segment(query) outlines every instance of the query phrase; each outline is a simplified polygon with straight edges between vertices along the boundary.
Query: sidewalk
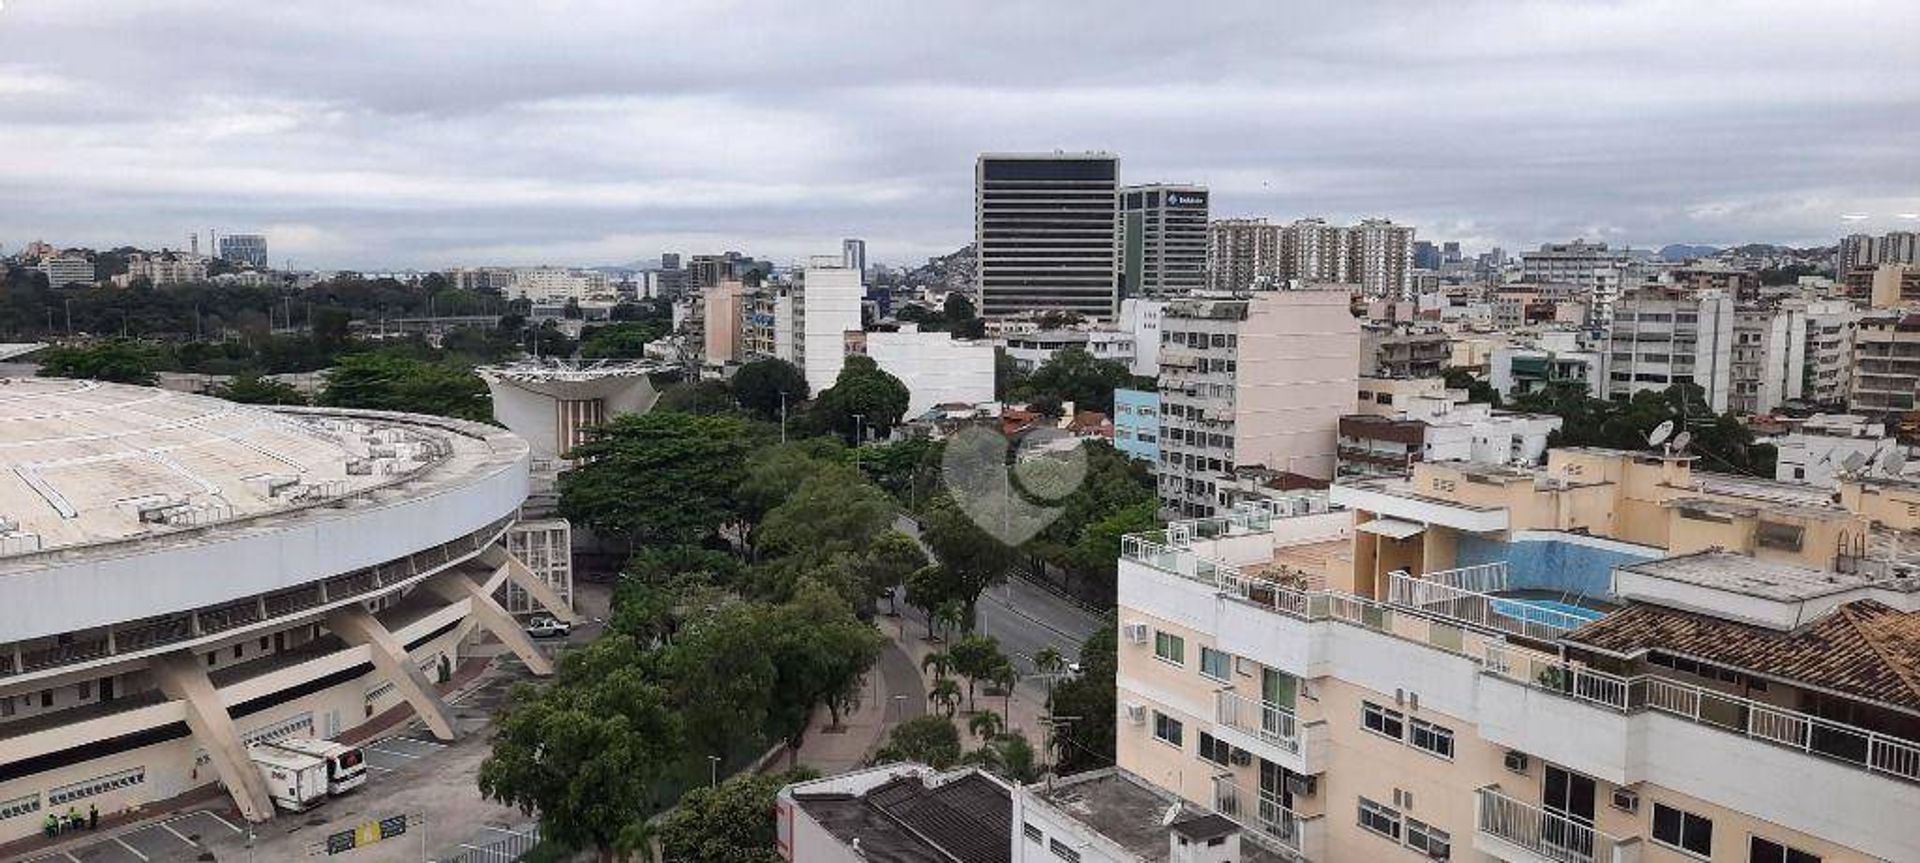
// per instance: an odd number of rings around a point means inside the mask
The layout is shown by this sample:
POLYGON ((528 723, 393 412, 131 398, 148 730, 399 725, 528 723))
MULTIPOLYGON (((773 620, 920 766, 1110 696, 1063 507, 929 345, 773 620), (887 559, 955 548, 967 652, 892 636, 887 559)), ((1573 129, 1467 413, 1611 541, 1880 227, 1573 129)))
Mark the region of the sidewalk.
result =
MULTIPOLYGON (((1044 682, 1023 677, 1014 689, 1006 731, 1022 733, 1038 752, 1046 743, 1046 726, 1038 720, 1046 715, 1044 682)), ((973 712, 990 712, 1001 714, 1008 711, 1009 703, 1005 695, 987 695, 988 683, 981 682, 976 685, 972 709, 964 699, 954 717, 954 722, 960 733, 964 751, 976 750, 982 741, 972 736, 966 724, 973 712)), ((908 622, 904 639, 898 641, 911 659, 915 670, 921 676, 923 696, 932 687, 932 674, 922 665, 929 654, 946 649, 948 642, 927 642, 925 628, 908 622)), ((951 675, 960 686, 964 695, 966 684, 965 677, 951 675)))
MULTIPOLYGON (((915 659, 901 647, 899 636, 901 619, 880 616, 875 623, 888 638, 874 667, 868 673, 863 694, 857 709, 841 717, 842 725, 830 730, 831 714, 824 709, 818 710, 795 760, 830 775, 864 767, 885 742, 887 734, 895 724, 925 713, 925 689, 915 659)), ((773 759, 770 766, 776 769, 784 768, 785 757, 773 759)))

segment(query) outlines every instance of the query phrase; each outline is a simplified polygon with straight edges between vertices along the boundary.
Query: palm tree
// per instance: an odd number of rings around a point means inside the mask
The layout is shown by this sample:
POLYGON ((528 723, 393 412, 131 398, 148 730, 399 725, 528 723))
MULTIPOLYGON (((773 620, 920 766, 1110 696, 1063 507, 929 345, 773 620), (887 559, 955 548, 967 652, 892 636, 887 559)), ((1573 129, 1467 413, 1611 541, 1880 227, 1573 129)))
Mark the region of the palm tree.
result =
POLYGON ((950 601, 942 604, 936 611, 934 619, 939 625, 943 634, 951 630, 958 629, 964 621, 965 615, 965 606, 957 601, 950 601))
POLYGON ((994 668, 989 677, 993 685, 1001 689, 1005 697, 1005 703, 1003 709, 1003 715, 1007 724, 1011 724, 1010 710, 1012 697, 1020 675, 1010 662, 1004 662, 994 668))
POLYGON ((659 859, 657 845, 660 831, 657 823, 643 818, 631 822, 622 829, 616 839, 616 850, 625 853, 633 863, 655 863, 659 859))
POLYGON ((1000 716, 989 712, 981 712, 973 715, 968 722, 969 732, 983 741, 990 741, 999 735, 1004 728, 1005 722, 1000 716))
POLYGON ((1063 655, 1056 649, 1050 645, 1042 648, 1034 654, 1033 661, 1036 672, 1045 676, 1047 692, 1047 705, 1050 709, 1056 676, 1065 668, 1066 663, 1063 655))
POLYGON ((955 715, 963 698, 962 693, 957 682, 949 678, 942 678, 936 680, 928 695, 929 700, 950 719, 955 715))
POLYGON ((953 666, 953 658, 949 652, 937 651, 931 653, 923 659, 922 666, 923 672, 931 669, 937 681, 946 679, 953 666))

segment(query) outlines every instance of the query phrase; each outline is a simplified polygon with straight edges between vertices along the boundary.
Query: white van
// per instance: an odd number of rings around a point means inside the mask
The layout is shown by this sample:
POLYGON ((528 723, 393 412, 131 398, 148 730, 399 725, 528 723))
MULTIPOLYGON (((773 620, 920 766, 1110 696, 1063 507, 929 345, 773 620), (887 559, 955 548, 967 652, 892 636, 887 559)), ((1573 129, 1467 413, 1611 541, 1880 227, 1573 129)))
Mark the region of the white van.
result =
POLYGON ((322 759, 327 766, 327 792, 336 797, 362 785, 366 780, 367 772, 362 751, 356 747, 330 740, 302 737, 294 737, 275 741, 269 745, 285 750, 322 759))
POLYGON ((325 800, 328 794, 327 762, 321 758, 267 744, 255 744, 249 747, 249 757, 265 781, 271 798, 277 807, 292 812, 303 811, 325 800))

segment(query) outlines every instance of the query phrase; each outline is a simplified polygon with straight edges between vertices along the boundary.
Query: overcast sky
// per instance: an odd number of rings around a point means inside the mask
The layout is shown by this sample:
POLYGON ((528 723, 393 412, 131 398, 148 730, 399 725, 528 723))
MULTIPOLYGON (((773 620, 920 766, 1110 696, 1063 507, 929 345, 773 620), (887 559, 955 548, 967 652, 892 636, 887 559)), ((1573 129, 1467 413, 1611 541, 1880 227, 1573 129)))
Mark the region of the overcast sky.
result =
POLYGON ((495 263, 617 264, 675 252, 738 250, 782 260, 836 251, 841 236, 867 237, 872 261, 913 262, 971 241, 973 157, 981 151, 1105 149, 1120 154, 1124 182, 1190 181, 1214 188, 1214 216, 1390 216, 1430 239, 1513 249, 1580 236, 1620 243, 1825 243, 1850 230, 1920 229, 1920 1, 1880 2, 1248 3, 614 2, 0 0, 0 251, 40 237, 60 245, 184 247, 188 231, 266 232, 276 265, 376 269, 495 263))

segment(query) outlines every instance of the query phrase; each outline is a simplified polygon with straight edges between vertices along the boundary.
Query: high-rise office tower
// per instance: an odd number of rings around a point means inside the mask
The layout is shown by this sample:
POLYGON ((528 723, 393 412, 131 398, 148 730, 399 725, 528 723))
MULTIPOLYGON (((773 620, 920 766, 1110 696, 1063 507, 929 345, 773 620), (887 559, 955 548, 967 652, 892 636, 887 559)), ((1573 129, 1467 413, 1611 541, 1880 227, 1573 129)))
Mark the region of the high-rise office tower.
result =
POLYGON ((667 271, 678 271, 681 267, 681 255, 678 253, 666 252, 661 254, 660 259, 660 269, 667 271))
POLYGON ((1129 187, 1121 191, 1123 241, 1122 252, 1123 296, 1159 296, 1184 294, 1204 287, 1208 246, 1208 190, 1202 186, 1155 184, 1129 187))
POLYGON ((1414 245, 1413 258, 1414 266, 1419 269, 1438 270, 1442 262, 1442 254, 1440 248, 1433 243, 1426 241, 1417 241, 1414 245))
POLYGON ((982 154, 976 161, 976 275, 984 317, 1005 317, 1027 312, 1066 311, 1101 320, 1114 318, 1118 307, 1119 271, 1117 157, 1104 153, 1054 154, 982 154))
POLYGON ((866 244, 863 239, 849 238, 843 240, 843 266, 861 275, 863 280, 866 270, 866 244))
POLYGON ((218 238, 219 255, 223 260, 263 269, 268 266, 268 256, 266 238, 258 234, 232 234, 218 238))

